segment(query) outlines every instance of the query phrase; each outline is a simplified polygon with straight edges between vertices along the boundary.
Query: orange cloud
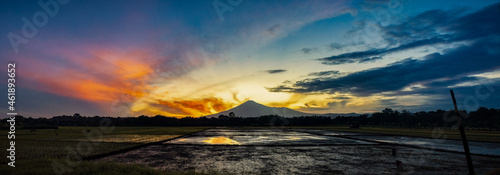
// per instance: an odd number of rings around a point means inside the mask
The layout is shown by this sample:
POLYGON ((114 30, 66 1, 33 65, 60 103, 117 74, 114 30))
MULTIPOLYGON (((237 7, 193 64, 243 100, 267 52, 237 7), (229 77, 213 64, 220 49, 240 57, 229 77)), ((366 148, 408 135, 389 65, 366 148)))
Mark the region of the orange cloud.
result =
POLYGON ((43 49, 36 55, 27 55, 21 59, 26 63, 31 63, 23 69, 22 78, 28 80, 24 86, 41 91, 91 102, 100 105, 104 111, 116 113, 126 110, 127 114, 122 113, 117 115, 127 115, 131 112, 135 115, 145 114, 150 115, 160 114, 179 117, 188 116, 200 116, 218 112, 228 109, 235 105, 218 98, 202 98, 198 100, 158 101, 156 95, 149 94, 161 86, 161 81, 166 81, 167 84, 173 82, 194 69, 199 68, 205 65, 214 63, 212 58, 201 50, 190 50, 172 57, 166 56, 156 48, 148 49, 135 48, 129 49, 103 45, 84 45, 43 49), (132 108, 136 103, 144 106, 137 111, 132 108), (119 103, 119 108, 114 106, 119 103), (157 65, 161 65, 160 70, 157 65))
POLYGON ((197 100, 170 101, 158 100, 158 104, 160 104, 163 111, 173 114, 176 114, 186 116, 191 116, 196 117, 203 116, 219 112, 229 109, 235 106, 235 104, 226 102, 220 98, 210 97, 206 97, 208 98, 204 98, 197 100))
POLYGON ((22 58, 27 62, 37 65, 32 69, 25 69, 23 76, 36 84, 36 89, 60 95, 98 103, 111 102, 121 95, 128 95, 134 97, 141 97, 153 88, 148 86, 147 82, 150 78, 150 74, 153 72, 148 62, 154 63, 154 61, 151 53, 145 51, 123 52, 119 50, 114 50, 106 51, 89 49, 91 50, 86 54, 78 54, 67 51, 58 53, 67 60, 67 65, 61 66, 57 63, 45 62, 41 60, 32 58, 22 58))

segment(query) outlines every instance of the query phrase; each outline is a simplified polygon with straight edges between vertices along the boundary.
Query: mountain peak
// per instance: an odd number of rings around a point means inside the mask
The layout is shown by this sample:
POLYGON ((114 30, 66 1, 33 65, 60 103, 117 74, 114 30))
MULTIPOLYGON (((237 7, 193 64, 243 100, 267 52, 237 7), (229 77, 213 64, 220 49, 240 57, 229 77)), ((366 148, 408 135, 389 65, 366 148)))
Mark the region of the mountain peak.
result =
MULTIPOLYGON (((241 104, 248 103, 258 103, 256 101, 252 100, 248 100, 243 103, 241 104)), ((259 102, 258 104, 260 104, 259 102)))
POLYGON ((268 107, 264 105, 257 102, 253 100, 248 100, 244 102, 237 106, 238 107, 247 107, 251 108, 264 107, 268 107))
POLYGON ((216 117, 220 115, 229 115, 229 113, 233 112, 236 116, 247 117, 258 117, 264 115, 278 115, 287 117, 298 116, 302 116, 309 115, 311 114, 304 113, 283 107, 279 108, 273 107, 269 107, 267 106, 254 101, 255 100, 248 100, 243 103, 231 109, 215 114, 209 116, 216 117))

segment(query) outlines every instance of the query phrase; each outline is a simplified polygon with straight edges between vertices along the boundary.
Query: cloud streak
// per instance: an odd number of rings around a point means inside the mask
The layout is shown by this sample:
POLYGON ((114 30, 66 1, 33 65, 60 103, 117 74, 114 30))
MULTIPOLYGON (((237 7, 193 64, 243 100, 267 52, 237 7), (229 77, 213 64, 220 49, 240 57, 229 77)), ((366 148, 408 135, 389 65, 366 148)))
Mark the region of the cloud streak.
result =
POLYGON ((305 54, 309 54, 319 52, 319 49, 315 47, 311 48, 305 48, 301 49, 301 52, 305 54))
POLYGON ((276 74, 286 72, 286 70, 282 69, 275 69, 273 70, 266 70, 265 72, 269 73, 270 74, 276 74))
POLYGON ((328 71, 314 72, 307 75, 309 76, 328 76, 339 75, 341 74, 340 71, 335 70, 333 71, 328 71))

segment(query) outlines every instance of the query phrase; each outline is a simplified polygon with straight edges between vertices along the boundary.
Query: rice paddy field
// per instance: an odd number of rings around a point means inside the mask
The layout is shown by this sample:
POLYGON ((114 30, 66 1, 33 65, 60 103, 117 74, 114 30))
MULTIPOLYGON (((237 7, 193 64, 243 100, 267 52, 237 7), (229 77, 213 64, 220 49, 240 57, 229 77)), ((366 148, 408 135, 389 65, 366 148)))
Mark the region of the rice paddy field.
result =
MULTIPOLYGON (((197 173, 215 172, 233 174, 395 174, 417 174, 421 175, 436 174, 467 174, 467 168, 462 146, 460 141, 452 140, 376 134, 299 128, 294 129, 258 128, 213 128, 157 144, 126 152, 105 157, 97 161, 130 164, 138 164, 166 171, 193 171, 197 173), (400 162, 400 169, 396 162, 400 162)), ((500 162, 500 144, 496 143, 469 141, 473 163, 477 174, 486 174, 495 170, 500 162)))
MULTIPOLYGON (((0 171, 7 174, 55 174, 51 164, 54 160, 62 162, 71 154, 67 150, 77 151, 79 147, 84 147, 84 156, 79 157, 83 159, 94 156, 136 147, 146 144, 166 140, 190 133, 200 131, 206 129, 206 127, 115 127, 111 132, 98 134, 99 127, 59 127, 59 129, 41 129, 33 131, 20 129, 16 130, 16 146, 16 169, 6 165, 9 161, 6 157, 9 152, 5 151, 0 151, 0 164, 0 171)), ((130 169, 130 167, 118 166, 115 164, 107 164, 97 163, 90 161, 83 161, 71 174, 77 173, 80 168, 84 174, 96 167, 111 166, 121 168, 130 169)), ((9 148, 9 141, 7 137, 0 137, 0 143, 2 148, 9 148)), ((110 173, 116 171, 120 175, 119 170, 108 169, 110 173)), ((7 134, 8 130, 2 130, 7 134)), ((144 174, 141 170, 139 174, 144 174)), ((108 171, 107 169, 104 174, 108 171)))
MULTIPOLYGON (((315 129, 335 131, 354 132, 364 133, 379 134, 388 135, 405 136, 409 136, 427 138, 431 138, 435 137, 438 133, 441 135, 446 136, 446 139, 453 140, 461 140, 460 133, 458 129, 446 128, 422 129, 406 128, 393 128, 371 127, 351 128, 348 126, 320 126, 304 127, 286 127, 292 129, 315 129)), ((500 130, 490 130, 474 128, 470 128, 465 130, 467 140, 473 141, 488 142, 493 142, 500 143, 500 130)))
MULTIPOLYGON (((363 127, 356 129, 352 129, 347 126, 323 126, 319 127, 288 127, 279 129, 267 127, 254 127, 217 129, 213 130, 214 127, 116 127, 109 133, 96 134, 98 127, 58 127, 60 129, 16 130, 16 168, 7 167, 8 158, 0 158, 0 171, 4 174, 55 174, 53 162, 65 162, 71 154, 67 151, 80 149, 84 145, 91 145, 85 149, 81 161, 66 174, 230 174, 247 173, 251 174, 268 173, 293 173, 308 172, 306 167, 297 168, 286 164, 298 155, 304 160, 309 160, 309 165, 319 166, 323 171, 309 172, 322 174, 329 172, 336 174, 345 174, 346 170, 353 170, 357 163, 369 162, 372 158, 357 157, 351 153, 353 148, 358 152, 365 150, 377 156, 386 154, 392 147, 381 141, 376 148, 370 143, 360 140, 352 140, 374 135, 368 138, 384 137, 392 141, 402 138, 397 136, 407 136, 419 138, 433 138, 438 130, 442 139, 449 139, 448 144, 454 144, 460 136, 457 130, 444 128, 436 129, 414 129, 363 127), (274 164, 284 168, 277 171, 261 171, 257 168, 265 169, 270 160, 270 165, 274 164), (343 169, 328 167, 332 160, 336 164, 348 163, 343 169), (325 151, 344 158, 340 159, 332 159, 325 154, 320 153, 325 151), (347 134, 348 139, 334 137, 339 133, 359 133, 354 135, 347 134), (130 153, 141 155, 135 162, 130 160, 130 153), (273 129, 272 132, 262 132, 254 139, 255 131, 273 129), (255 164, 257 169, 245 167, 244 162, 255 164), (232 166, 236 165, 237 170, 232 171, 226 167, 226 163, 232 166), (202 162, 203 156, 207 159, 214 160, 214 162, 202 162), (222 147, 206 143, 218 143, 223 143, 222 147), (218 165, 214 167, 201 166, 205 164, 218 165), (232 157, 233 162, 227 161, 226 157, 232 157), (148 155, 143 154, 144 150, 150 151, 148 155), (198 152, 203 153, 201 156, 193 155, 198 152), (247 155, 248 160, 238 154, 247 155), (319 161, 315 161, 315 157, 323 158, 319 161), (320 165, 314 162, 321 162, 326 165, 320 165), (177 161, 187 163, 181 165, 177 161), (281 157, 278 161, 274 157, 281 157)), ((500 142, 500 131, 466 130, 468 140, 479 143, 495 144, 500 142)), ((446 157, 460 160, 462 156, 451 153, 442 153, 433 151, 428 159, 432 161, 447 161, 446 157), (437 155, 440 160, 434 159, 437 155)), ((415 153, 424 154, 427 150, 417 151, 413 148, 401 147, 401 154, 411 161, 411 155, 415 153)), ((476 159, 484 167, 490 167, 488 163, 499 163, 482 157, 476 159)), ((391 168, 383 169, 384 173, 393 173, 392 161, 388 161, 383 165, 391 168)), ((0 142, 3 148, 8 148, 8 137, 1 137, 0 142)), ((0 157, 7 157, 8 151, 0 151, 0 157)), ((454 164, 461 161, 451 161, 443 165, 444 169, 449 164, 454 164)), ((443 172, 430 167, 425 167, 434 172, 443 172)), ((488 168, 483 168, 482 173, 487 172, 488 168)), ((421 141, 427 141, 420 139, 411 139, 421 141)), ((417 167, 413 161, 412 167, 417 167)))

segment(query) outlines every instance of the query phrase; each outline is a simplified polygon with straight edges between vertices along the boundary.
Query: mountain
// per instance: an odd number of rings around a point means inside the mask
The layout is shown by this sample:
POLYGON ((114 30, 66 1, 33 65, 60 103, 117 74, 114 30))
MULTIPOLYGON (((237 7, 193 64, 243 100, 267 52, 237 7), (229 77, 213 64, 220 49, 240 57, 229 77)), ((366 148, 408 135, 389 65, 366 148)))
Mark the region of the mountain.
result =
POLYGON ((272 115, 276 114, 277 115, 286 117, 303 116, 327 116, 331 117, 346 116, 358 116, 362 114, 351 113, 345 114, 330 113, 326 114, 317 114, 307 113, 301 112, 284 107, 269 107, 256 102, 252 100, 249 100, 231 109, 225 111, 210 115, 205 117, 217 117, 220 115, 224 115, 229 116, 229 113, 233 112, 237 117, 257 117, 265 115, 272 115))
POLYGON ((269 107, 258 103, 252 100, 249 100, 231 109, 221 112, 214 114, 206 116, 209 117, 217 117, 220 115, 224 115, 228 116, 230 112, 234 112, 235 116, 242 117, 258 117, 264 115, 272 115, 274 114, 286 117, 303 116, 308 116, 317 115, 315 114, 305 113, 297 111, 284 107, 269 107))

